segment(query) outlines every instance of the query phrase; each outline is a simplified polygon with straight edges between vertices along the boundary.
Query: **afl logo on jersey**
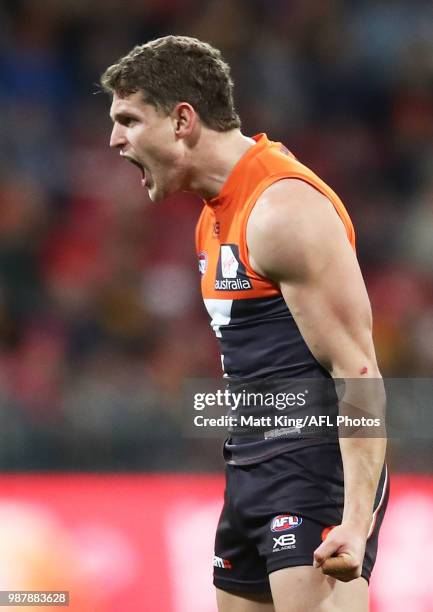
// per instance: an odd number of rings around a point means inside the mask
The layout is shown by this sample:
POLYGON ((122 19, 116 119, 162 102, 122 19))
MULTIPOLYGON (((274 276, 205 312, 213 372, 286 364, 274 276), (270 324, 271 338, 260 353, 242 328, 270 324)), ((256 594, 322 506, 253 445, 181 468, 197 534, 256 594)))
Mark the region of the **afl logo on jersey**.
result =
POLYGON ((275 532, 279 532, 288 530, 293 529, 299 526, 302 522, 302 518, 297 516, 291 515, 280 515, 273 518, 271 525, 271 531, 275 532))
POLYGON ((198 256, 199 272, 203 275, 204 275, 207 269, 208 265, 208 257, 206 252, 202 251, 203 252, 200 252, 198 256))

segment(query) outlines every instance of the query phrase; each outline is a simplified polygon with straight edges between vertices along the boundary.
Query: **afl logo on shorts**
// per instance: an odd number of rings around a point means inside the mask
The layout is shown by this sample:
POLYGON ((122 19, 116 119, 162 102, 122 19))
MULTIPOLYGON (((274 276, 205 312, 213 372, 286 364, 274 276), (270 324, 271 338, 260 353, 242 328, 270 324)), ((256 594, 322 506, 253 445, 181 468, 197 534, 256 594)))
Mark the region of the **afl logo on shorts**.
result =
POLYGON ((302 521, 302 518, 292 515, 278 515, 272 520, 271 527, 271 531, 275 532, 279 532, 288 530, 293 529, 301 525, 302 521))
POLYGON ((203 252, 200 252, 198 256, 199 270, 202 275, 204 275, 207 269, 208 263, 208 258, 206 252, 202 251, 203 252))

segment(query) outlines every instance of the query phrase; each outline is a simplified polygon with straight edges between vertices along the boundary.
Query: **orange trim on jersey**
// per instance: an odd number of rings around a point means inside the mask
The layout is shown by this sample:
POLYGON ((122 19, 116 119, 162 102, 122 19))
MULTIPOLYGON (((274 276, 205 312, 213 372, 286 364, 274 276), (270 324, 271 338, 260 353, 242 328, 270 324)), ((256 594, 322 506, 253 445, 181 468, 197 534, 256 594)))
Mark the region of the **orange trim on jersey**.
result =
MULTIPOLYGON (((355 232, 348 213, 340 199, 333 190, 308 168, 299 162, 281 143, 269 141, 264 133, 253 137, 256 142, 236 164, 218 196, 205 203, 196 228, 196 243, 197 253, 202 255, 202 291, 204 299, 240 299, 260 297, 268 297, 280 294, 279 288, 273 281, 256 273, 250 266, 246 238, 246 229, 249 216, 257 200, 268 187, 277 181, 290 178, 303 180, 315 188, 330 200, 343 223, 350 243, 355 249, 355 232), (236 290, 236 283, 232 283, 232 290, 221 290, 221 281, 216 283, 217 267, 222 275, 228 277, 233 276, 232 271, 243 266, 247 279, 248 289, 236 290), (225 254, 226 271, 221 271, 221 257, 225 254), (238 249, 239 258, 238 267, 232 253, 238 249), (231 267, 229 258, 233 259, 231 267)), ((242 284, 241 279, 237 279, 238 284, 242 284)))
POLYGON ((253 270, 249 263, 249 255, 246 234, 248 220, 253 209, 257 201, 264 191, 276 182, 286 179, 296 179, 301 180, 309 184, 329 199, 344 225, 350 243, 355 250, 355 233, 353 225, 346 209, 337 195, 322 181, 311 172, 311 176, 301 172, 288 174, 284 173, 280 175, 273 175, 262 181, 252 195, 250 200, 245 206, 245 213, 243 223, 240 245, 240 251, 242 259, 246 262, 251 273, 258 276, 258 273, 253 270), (313 177, 317 179, 313 181, 313 177))
POLYGON ((261 133, 252 137, 256 144, 248 149, 235 165, 223 186, 219 194, 206 202, 206 204, 213 207, 218 206, 223 206, 230 203, 234 191, 236 191, 239 183, 245 179, 245 175, 248 174, 248 168, 250 160, 257 157, 270 143, 265 133, 261 133))

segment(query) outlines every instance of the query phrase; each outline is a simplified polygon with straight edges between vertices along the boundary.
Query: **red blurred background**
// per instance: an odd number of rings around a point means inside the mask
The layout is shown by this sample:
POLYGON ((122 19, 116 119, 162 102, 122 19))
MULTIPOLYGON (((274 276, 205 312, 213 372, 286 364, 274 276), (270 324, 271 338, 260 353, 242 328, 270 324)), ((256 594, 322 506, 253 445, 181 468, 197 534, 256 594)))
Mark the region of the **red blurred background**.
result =
MULTIPOLYGON (((2 476, 0 503, 2 554, 0 561, 0 589, 70 590, 70 612, 116 612, 120 610, 179 612, 216 612, 216 607, 212 579, 212 566, 214 530, 222 505, 223 481, 220 476, 110 475, 106 476, 71 474, 67 476, 2 476)), ((431 587, 421 579, 428 573, 433 545, 431 518, 433 511, 433 479, 429 477, 398 476, 393 479, 391 500, 382 529, 380 552, 371 585, 371 611, 431 612, 431 587)))

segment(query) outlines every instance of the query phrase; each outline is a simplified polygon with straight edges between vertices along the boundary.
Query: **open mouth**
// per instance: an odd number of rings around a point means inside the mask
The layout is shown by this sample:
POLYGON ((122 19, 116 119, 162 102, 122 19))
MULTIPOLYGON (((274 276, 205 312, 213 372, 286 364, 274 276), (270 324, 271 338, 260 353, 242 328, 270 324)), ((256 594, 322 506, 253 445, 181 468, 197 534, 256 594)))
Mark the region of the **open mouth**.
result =
POLYGON ((121 156, 137 167, 138 167, 141 172, 142 178, 142 184, 144 184, 146 179, 146 172, 144 166, 139 162, 133 158, 127 155, 122 154, 124 155, 121 156))

